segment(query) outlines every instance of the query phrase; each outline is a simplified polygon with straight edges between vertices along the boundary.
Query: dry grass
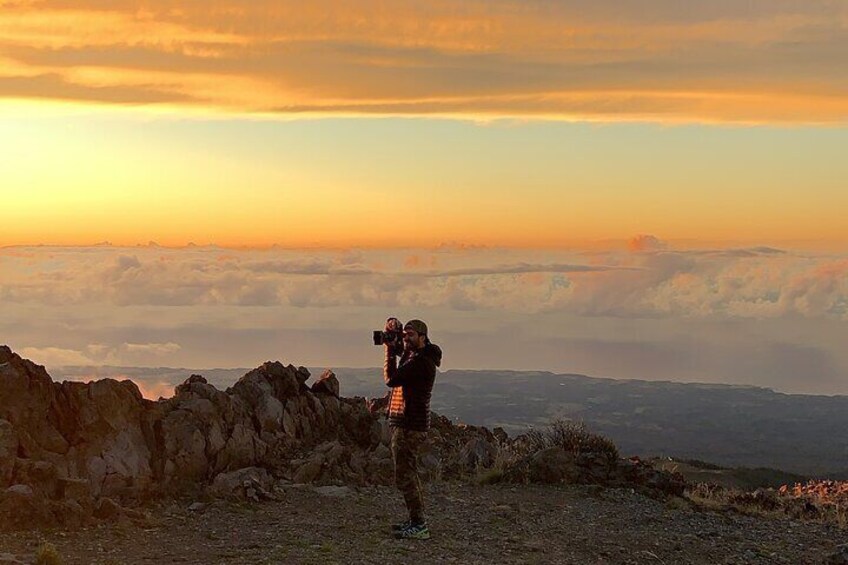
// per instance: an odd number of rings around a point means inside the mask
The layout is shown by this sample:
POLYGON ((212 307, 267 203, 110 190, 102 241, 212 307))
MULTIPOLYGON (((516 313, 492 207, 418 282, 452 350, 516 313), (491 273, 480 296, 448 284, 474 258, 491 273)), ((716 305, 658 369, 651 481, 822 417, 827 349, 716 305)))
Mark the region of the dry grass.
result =
POLYGON ((62 565, 62 560, 60 554, 54 545, 48 542, 43 542, 38 548, 36 552, 35 561, 35 565, 62 565))
POLYGON ((515 464, 518 459, 516 453, 502 446, 498 451, 491 466, 488 468, 478 470, 477 474, 474 478, 474 482, 481 485, 488 485, 500 483, 506 481, 508 477, 508 470, 515 464))
POLYGON ((696 507, 706 511, 721 512, 733 511, 743 515, 771 518, 786 517, 784 513, 775 508, 769 508, 753 502, 747 502, 745 498, 746 493, 741 491, 716 487, 712 485, 700 484, 685 492, 685 498, 692 502, 696 507))
POLYGON ((775 518, 789 518, 835 525, 840 529, 848 529, 848 503, 845 499, 845 486, 839 483, 812 481, 806 485, 797 485, 793 488, 783 487, 779 490, 761 489, 751 492, 738 489, 730 489, 708 484, 699 484, 687 491, 686 497, 699 508, 718 512, 733 511, 747 515, 775 518))

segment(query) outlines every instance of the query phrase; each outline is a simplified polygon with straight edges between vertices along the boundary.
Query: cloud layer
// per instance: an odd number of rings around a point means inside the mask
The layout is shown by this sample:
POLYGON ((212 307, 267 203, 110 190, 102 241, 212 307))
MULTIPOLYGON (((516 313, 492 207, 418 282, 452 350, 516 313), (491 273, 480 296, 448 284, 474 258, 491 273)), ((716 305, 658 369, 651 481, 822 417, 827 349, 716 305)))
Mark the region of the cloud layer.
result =
POLYGON ((355 6, 339 1, 302 2, 180 2, 156 0, 146 3, 46 0, 0 2, 0 96, 19 98, 43 98, 118 104, 166 104, 227 111, 303 114, 453 115, 481 118, 509 116, 599 120, 844 123, 847 117, 848 11, 844 3, 820 0, 687 3, 652 0, 636 4, 620 0, 591 3, 567 1, 408 1, 389 4, 365 0, 355 6))
POLYGON ((848 256, 812 255, 767 248, 675 250, 653 235, 633 237, 626 249, 594 252, 473 249, 305 251, 294 250, 236 251, 212 247, 172 249, 156 247, 116 248, 7 248, 0 250, 0 299, 5 304, 140 306, 234 306, 322 308, 373 306, 419 307, 516 312, 559 312, 587 316, 710 318, 714 319, 800 317, 848 320, 848 256))
POLYGON ((390 315, 427 319, 437 341, 445 345, 447 368, 506 368, 575 372, 614 377, 757 384, 793 392, 848 393, 848 354, 843 350, 848 331, 848 256, 781 250, 767 247, 683 250, 647 234, 611 250, 526 250, 450 247, 398 250, 234 250, 211 247, 170 249, 153 246, 128 248, 16 247, 0 249, 0 339, 46 366, 95 365, 213 367, 253 366, 271 358, 308 366, 374 366, 381 362, 368 337, 390 315))

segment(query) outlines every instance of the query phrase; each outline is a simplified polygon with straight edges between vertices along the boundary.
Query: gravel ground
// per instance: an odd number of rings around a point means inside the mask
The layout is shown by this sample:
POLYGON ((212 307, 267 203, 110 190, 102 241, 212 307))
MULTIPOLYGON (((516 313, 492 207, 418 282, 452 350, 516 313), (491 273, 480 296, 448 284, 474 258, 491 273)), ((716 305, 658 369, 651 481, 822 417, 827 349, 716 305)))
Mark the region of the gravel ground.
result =
POLYGON ((8 553, 30 563, 43 541, 55 545, 65 564, 238 563, 481 563, 551 563, 692 564, 822 563, 837 545, 848 542, 848 533, 833 526, 780 519, 694 511, 681 499, 664 504, 628 491, 575 486, 480 486, 463 483, 442 483, 427 486, 432 539, 425 541, 399 541, 391 538, 390 523, 404 519, 401 499, 394 489, 384 487, 319 489, 297 485, 280 488, 279 500, 259 503, 214 502, 190 509, 192 500, 153 507, 150 518, 139 525, 120 520, 92 528, 65 531, 0 533, 0 554, 8 553))

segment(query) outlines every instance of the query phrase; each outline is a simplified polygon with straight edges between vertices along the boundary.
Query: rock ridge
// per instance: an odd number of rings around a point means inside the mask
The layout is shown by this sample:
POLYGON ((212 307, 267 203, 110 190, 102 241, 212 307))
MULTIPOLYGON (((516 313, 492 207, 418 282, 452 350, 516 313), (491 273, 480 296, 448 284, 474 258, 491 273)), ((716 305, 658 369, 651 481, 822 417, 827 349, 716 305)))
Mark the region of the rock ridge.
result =
MULTIPOLYGON (((6 346, 0 346, 0 523, 4 528, 83 524, 93 516, 136 515, 126 507, 135 507, 154 497, 200 492, 255 498, 271 496, 274 481, 323 485, 389 485, 393 478, 389 427, 384 417, 385 399, 347 398, 340 396, 340 382, 329 369, 307 386, 311 375, 307 369, 270 361, 248 372, 232 386, 221 392, 200 375, 192 375, 175 388, 173 397, 156 401, 145 399, 134 382, 105 379, 89 383, 53 381, 45 368, 19 356, 6 346)), ((480 472, 501 463, 512 442, 502 430, 456 424, 434 413, 431 434, 420 461, 423 474, 430 479, 451 478, 480 472)), ((649 474, 641 464, 606 462, 608 468, 599 472, 594 459, 553 456, 543 461, 530 460, 530 468, 548 481, 609 483, 644 480, 649 474), (570 465, 569 469, 545 470, 548 459, 570 465)))

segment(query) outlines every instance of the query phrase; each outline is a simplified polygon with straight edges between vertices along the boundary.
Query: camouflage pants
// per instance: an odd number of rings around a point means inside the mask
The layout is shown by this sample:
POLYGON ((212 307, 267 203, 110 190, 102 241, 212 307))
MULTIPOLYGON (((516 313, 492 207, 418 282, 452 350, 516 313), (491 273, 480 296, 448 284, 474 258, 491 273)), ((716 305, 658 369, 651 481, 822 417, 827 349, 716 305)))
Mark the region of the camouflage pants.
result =
POLYGON ((423 493, 420 479, 418 473, 418 456, 421 447, 427 437, 427 432, 407 430, 399 427, 393 429, 391 447, 395 470, 395 482, 397 487, 401 492, 405 500, 410 519, 414 522, 425 522, 425 517, 423 505, 423 493))

